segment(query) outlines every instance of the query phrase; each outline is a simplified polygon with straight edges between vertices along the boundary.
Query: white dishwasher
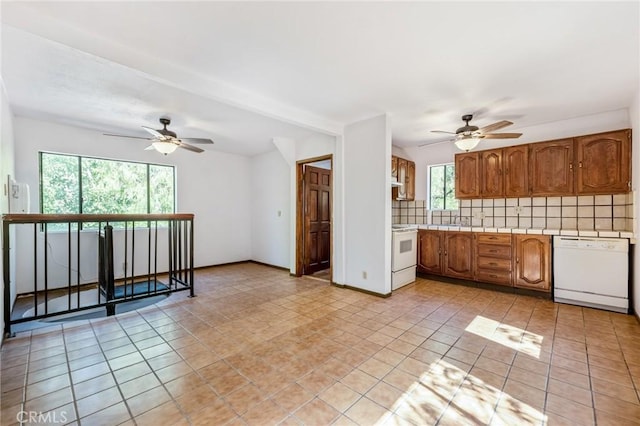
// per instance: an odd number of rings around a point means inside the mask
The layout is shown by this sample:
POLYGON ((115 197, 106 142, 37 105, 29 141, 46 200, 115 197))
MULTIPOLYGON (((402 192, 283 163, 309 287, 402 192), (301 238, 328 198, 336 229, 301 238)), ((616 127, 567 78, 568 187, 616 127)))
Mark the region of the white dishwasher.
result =
POLYGON ((629 287, 628 272, 628 240, 616 238, 596 238, 561 236, 554 236, 553 247, 554 293, 554 301, 609 310, 628 314, 629 305, 628 292, 629 287))

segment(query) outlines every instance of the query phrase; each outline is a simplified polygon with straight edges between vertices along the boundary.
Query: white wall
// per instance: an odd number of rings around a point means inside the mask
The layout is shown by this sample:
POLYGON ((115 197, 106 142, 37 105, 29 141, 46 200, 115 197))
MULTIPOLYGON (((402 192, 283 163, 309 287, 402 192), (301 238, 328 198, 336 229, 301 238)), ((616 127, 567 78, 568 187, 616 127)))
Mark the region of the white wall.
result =
MULTIPOLYGON (((640 229, 640 200, 637 193, 640 189, 640 90, 638 90, 629 109, 629 114, 632 131, 632 187, 634 195, 635 220, 634 227, 634 231, 637 235, 640 229)), ((640 249, 637 244, 632 248, 634 249, 631 268, 633 269, 632 284, 632 290, 633 308, 637 316, 640 316, 640 249)))
POLYGON ((386 114, 345 126, 343 149, 344 155, 344 216, 345 250, 345 284, 380 294, 387 294, 391 292, 391 188, 389 184, 391 149, 391 140, 390 125, 386 114))
MULTIPOLYGON (((93 156, 97 157, 175 165, 177 178, 177 212, 195 213, 195 266, 203 266, 247 260, 251 258, 251 247, 250 158, 212 151, 197 154, 184 150, 179 150, 166 157, 154 151, 145 151, 146 141, 108 137, 91 130, 21 117, 16 117, 14 121, 15 142, 16 179, 29 184, 31 191, 31 212, 39 212, 38 179, 38 151, 45 151, 93 156)), ((29 250, 30 242, 19 248, 29 250)))
MULTIPOLYGON (((514 131, 524 133, 520 138, 507 140, 482 140, 475 150, 482 150, 562 138, 626 128, 630 128, 629 112, 626 108, 572 119, 546 123, 525 128, 517 128, 513 126, 514 131)), ((416 176, 415 187, 416 199, 423 200, 427 198, 427 174, 429 165, 454 162, 454 155, 460 152, 451 141, 422 147, 407 147, 403 150, 408 154, 408 158, 416 163, 416 176)))
POLYGON ((276 150, 251 158, 251 259, 268 264, 286 268, 290 268, 290 243, 291 223, 292 219, 290 206, 292 201, 290 191, 290 167, 279 152, 276 150))
MULTIPOLYGON (((6 188, 7 179, 8 175, 14 176, 14 143, 13 122, 14 118, 9 104, 2 78, 0 76, 0 188, 3 188, 0 192, 0 213, 4 214, 8 212, 8 188, 6 188)), ((0 292, 0 321, 2 324, 0 331, 0 345, 4 336, 4 283, 0 292)), ((15 285, 11 285, 11 306, 15 298, 15 285)), ((3 271, 3 257, 0 255, 0 272, 3 271)), ((2 237, 2 231, 0 228, 0 237, 2 237)))

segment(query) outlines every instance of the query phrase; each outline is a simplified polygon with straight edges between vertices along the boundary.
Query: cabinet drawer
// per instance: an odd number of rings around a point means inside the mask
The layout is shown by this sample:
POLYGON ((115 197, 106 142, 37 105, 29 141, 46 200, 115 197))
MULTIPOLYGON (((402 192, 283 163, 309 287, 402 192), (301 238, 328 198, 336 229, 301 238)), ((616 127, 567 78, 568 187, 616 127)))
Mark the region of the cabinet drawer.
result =
POLYGON ((479 256, 477 259, 477 269, 485 269, 505 271, 511 271, 511 259, 505 259, 489 257, 479 256))
POLYGON ((495 271, 489 270, 481 269, 476 272, 475 280, 485 282, 511 286, 511 272, 499 271, 495 271))
POLYGON ((478 244, 477 248, 477 252, 478 256, 483 256, 496 257, 510 259, 511 257, 511 245, 483 244, 478 244))
POLYGON ((509 234, 482 233, 477 233, 477 239, 478 243, 498 244, 502 244, 511 245, 511 235, 509 234))

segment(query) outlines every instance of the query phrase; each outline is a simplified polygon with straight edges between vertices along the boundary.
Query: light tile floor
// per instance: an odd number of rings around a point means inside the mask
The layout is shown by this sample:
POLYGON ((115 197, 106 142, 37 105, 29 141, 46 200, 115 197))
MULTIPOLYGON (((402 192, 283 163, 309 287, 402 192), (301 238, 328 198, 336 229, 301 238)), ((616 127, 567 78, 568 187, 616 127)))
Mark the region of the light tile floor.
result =
POLYGON ((174 295, 159 305, 105 319, 69 323, 26 332, 5 341, 1 354, 1 425, 15 424, 19 412, 23 419, 58 424, 108 425, 247 424, 371 425, 376 424, 456 425, 473 424, 516 425, 527 424, 640 424, 640 326, 633 316, 552 303, 544 300, 419 279, 386 299, 332 286, 317 280, 290 277, 287 272, 250 263, 199 270, 196 275, 197 297, 189 300, 184 293, 174 295))

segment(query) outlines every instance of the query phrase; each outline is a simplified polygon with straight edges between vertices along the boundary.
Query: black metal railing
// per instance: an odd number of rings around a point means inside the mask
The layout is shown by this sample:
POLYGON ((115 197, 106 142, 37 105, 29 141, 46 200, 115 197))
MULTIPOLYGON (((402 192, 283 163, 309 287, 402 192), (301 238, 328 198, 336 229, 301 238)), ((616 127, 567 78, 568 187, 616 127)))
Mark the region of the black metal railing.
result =
POLYGON ((188 291, 194 297, 194 239, 193 214, 157 214, 143 215, 117 214, 95 215, 8 214, 2 216, 4 304, 5 333, 11 335, 11 326, 14 324, 103 307, 108 315, 114 315, 118 304, 144 298, 168 294, 177 291, 188 291), (119 271, 117 267, 120 261, 123 268, 119 271))

